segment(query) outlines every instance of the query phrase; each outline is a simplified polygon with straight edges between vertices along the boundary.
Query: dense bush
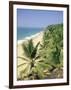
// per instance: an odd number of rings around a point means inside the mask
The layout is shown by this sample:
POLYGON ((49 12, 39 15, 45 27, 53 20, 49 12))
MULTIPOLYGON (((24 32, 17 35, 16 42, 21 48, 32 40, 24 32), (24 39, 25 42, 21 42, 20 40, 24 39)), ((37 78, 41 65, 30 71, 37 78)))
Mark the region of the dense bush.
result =
POLYGON ((62 70, 63 64, 63 24, 57 24, 55 25, 51 25, 46 28, 44 32, 43 41, 42 46, 41 44, 40 54, 46 63, 50 65, 52 67, 50 68, 46 68, 50 70, 48 71, 53 71, 55 69, 59 69, 57 70, 64 71, 62 70))

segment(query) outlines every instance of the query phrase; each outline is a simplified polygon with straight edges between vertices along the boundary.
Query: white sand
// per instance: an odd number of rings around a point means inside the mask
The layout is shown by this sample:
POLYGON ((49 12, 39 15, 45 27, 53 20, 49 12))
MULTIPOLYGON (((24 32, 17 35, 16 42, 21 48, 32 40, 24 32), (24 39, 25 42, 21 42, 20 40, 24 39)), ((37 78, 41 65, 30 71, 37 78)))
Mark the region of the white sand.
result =
MULTIPOLYGON (((23 40, 19 40, 17 46, 17 57, 23 57, 24 53, 22 47, 22 43, 24 43, 28 40, 32 39, 35 46, 38 42, 42 43, 43 33, 44 32, 39 32, 41 33, 38 33, 30 37, 28 37, 23 40)), ((25 66, 26 68, 26 65, 19 67, 18 70, 18 78, 20 74, 21 69, 22 71, 25 66)), ((22 64, 24 61, 23 60, 18 58, 18 65, 22 64)))

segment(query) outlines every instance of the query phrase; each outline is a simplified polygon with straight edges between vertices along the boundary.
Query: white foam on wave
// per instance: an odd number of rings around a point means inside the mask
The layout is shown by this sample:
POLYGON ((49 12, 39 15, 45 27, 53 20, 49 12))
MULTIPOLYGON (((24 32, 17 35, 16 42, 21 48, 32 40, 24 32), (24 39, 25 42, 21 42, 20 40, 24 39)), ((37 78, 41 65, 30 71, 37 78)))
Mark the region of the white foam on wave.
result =
POLYGON ((30 36, 28 37, 26 37, 22 40, 18 40, 18 44, 21 44, 25 41, 32 39, 36 37, 42 33, 44 32, 42 31, 38 33, 30 36))

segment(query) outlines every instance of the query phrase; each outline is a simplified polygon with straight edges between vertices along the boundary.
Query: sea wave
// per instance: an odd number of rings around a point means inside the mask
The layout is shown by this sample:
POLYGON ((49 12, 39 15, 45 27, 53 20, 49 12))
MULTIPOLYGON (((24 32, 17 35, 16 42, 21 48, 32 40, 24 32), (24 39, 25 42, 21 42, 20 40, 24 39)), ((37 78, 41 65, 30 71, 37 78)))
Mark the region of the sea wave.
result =
POLYGON ((28 40, 33 39, 42 33, 44 32, 42 31, 40 32, 35 34, 28 37, 26 37, 22 40, 18 40, 18 44, 22 44, 23 42, 28 40))

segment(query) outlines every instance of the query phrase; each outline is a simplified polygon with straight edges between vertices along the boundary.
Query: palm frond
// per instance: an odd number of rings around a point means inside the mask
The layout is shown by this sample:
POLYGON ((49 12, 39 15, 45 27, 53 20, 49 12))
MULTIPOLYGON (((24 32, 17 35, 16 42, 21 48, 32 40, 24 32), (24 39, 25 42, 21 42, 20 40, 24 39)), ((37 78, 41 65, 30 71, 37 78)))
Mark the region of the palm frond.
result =
POLYGON ((36 67, 36 68, 39 79, 41 78, 42 80, 44 77, 43 70, 39 65, 37 66, 36 67))
POLYGON ((40 43, 39 41, 36 46, 34 48, 31 55, 32 58, 35 58, 37 52, 38 46, 40 43))
POLYGON ((25 64, 27 63, 23 63, 17 66, 19 69, 19 67, 24 65, 25 64))
POLYGON ((23 57, 16 57, 19 58, 25 61, 29 61, 29 60, 23 57))
POLYGON ((21 79, 25 80, 25 78, 28 78, 29 80, 28 76, 30 72, 29 73, 30 69, 30 64, 26 64, 28 65, 22 70, 20 72, 21 79))
POLYGON ((36 59, 35 62, 38 63, 42 63, 40 62, 44 63, 44 60, 40 59, 36 59))
POLYGON ((37 60, 41 57, 39 55, 35 57, 34 60, 37 60))
POLYGON ((24 44, 24 42, 22 45, 24 52, 27 57, 31 57, 31 53, 30 53, 28 48, 28 44, 24 44))
POLYGON ((29 53, 31 54, 34 48, 34 46, 32 40, 32 39, 28 41, 28 45, 27 45, 29 53))

